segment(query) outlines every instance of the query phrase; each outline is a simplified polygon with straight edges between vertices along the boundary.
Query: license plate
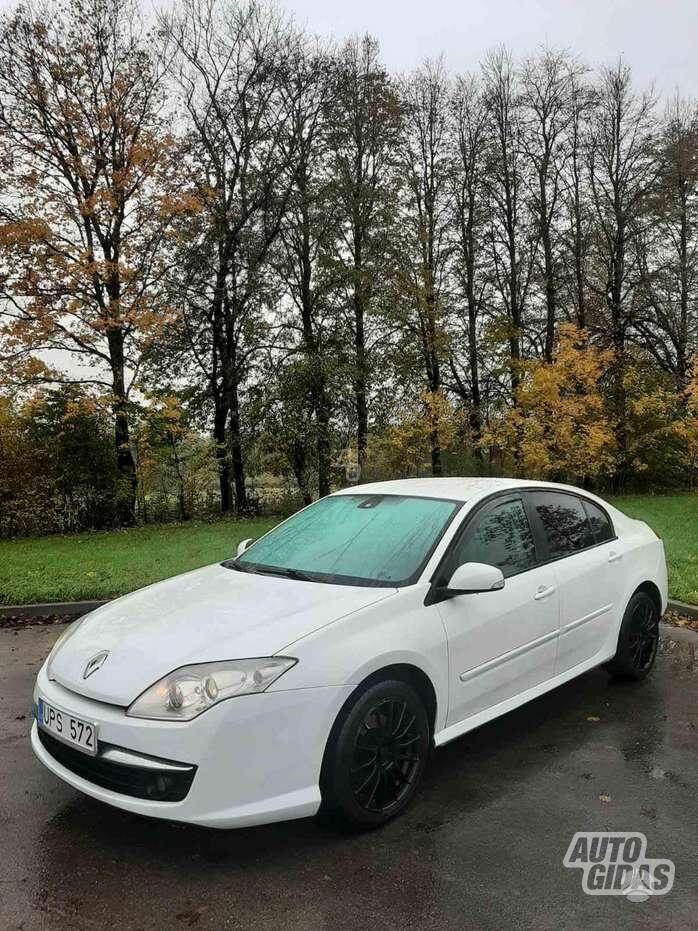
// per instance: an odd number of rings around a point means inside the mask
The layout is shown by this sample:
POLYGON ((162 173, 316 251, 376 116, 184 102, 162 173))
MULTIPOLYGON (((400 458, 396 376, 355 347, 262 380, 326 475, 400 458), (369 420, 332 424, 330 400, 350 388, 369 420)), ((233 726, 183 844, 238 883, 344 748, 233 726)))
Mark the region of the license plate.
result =
POLYGON ((38 698, 36 716, 38 725, 60 740, 88 754, 95 756, 97 752, 97 728, 96 724, 83 720, 53 706, 42 698, 38 698))

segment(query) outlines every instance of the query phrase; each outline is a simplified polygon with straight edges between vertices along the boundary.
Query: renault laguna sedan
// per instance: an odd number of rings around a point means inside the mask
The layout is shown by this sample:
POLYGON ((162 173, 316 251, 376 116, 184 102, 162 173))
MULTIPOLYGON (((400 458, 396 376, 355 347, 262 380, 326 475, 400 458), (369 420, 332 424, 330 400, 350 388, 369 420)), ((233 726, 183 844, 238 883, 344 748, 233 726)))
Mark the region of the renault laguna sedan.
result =
POLYGON ((603 663, 612 675, 638 681, 651 670, 657 652, 659 619, 667 604, 667 579, 663 544, 645 523, 631 519, 589 492, 561 485, 500 479, 443 478, 396 481, 349 488, 315 502, 257 540, 242 543, 235 558, 158 583, 105 605, 67 628, 38 674, 31 742, 36 755, 52 772, 80 791, 117 807, 146 815, 221 828, 311 816, 322 807, 354 825, 377 826, 403 811, 418 790, 431 750, 603 663))

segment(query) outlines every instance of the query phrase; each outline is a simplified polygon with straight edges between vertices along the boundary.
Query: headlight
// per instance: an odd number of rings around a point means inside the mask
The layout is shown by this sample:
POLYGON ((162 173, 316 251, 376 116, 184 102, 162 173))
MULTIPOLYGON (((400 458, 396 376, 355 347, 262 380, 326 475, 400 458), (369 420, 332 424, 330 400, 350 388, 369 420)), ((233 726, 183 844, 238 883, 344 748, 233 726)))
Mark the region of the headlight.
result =
POLYGON ((157 682, 140 695, 126 711, 129 716, 161 720, 190 720, 217 703, 235 696, 262 692, 298 661, 284 656, 208 663, 180 667, 157 682))
POLYGON ((59 637, 55 643, 48 657, 46 668, 46 673, 49 680, 53 680, 51 667, 53 661, 59 650, 65 643, 78 629, 82 622, 83 618, 80 618, 67 626, 67 627, 59 637))

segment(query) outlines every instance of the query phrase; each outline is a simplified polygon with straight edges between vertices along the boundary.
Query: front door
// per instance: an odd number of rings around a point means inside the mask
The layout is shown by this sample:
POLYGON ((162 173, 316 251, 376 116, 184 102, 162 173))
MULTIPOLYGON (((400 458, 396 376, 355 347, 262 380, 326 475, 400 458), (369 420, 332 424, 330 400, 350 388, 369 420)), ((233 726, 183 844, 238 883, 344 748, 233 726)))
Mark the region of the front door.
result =
POLYGON ((553 567, 538 565, 536 547, 521 495, 514 494, 493 500, 468 521, 447 559, 439 578, 447 580, 457 566, 467 562, 480 562, 500 567, 505 577, 505 587, 498 591, 457 596, 441 602, 438 606, 447 633, 449 658, 449 706, 447 727, 510 698, 551 678, 553 674, 559 619, 559 598, 553 567))

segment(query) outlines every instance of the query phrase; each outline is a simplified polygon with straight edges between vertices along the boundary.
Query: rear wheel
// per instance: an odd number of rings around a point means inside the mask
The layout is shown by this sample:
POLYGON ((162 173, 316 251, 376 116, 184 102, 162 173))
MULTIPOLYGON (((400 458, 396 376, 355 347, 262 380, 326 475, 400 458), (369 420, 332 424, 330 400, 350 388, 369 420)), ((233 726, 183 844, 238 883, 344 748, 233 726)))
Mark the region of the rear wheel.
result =
POLYGON ((655 602, 646 592, 636 592, 630 600, 625 612, 620 629, 616 656, 605 666, 612 675, 622 678, 637 680, 644 678, 650 671, 655 662, 659 639, 659 614, 655 602))
POLYGON ((407 683, 397 680, 387 680, 370 685, 356 696, 351 704, 344 709, 333 730, 327 750, 322 779, 323 808, 351 825, 367 827, 379 826, 401 813, 411 801, 422 779, 429 753, 431 736, 427 713, 418 695, 407 683))

